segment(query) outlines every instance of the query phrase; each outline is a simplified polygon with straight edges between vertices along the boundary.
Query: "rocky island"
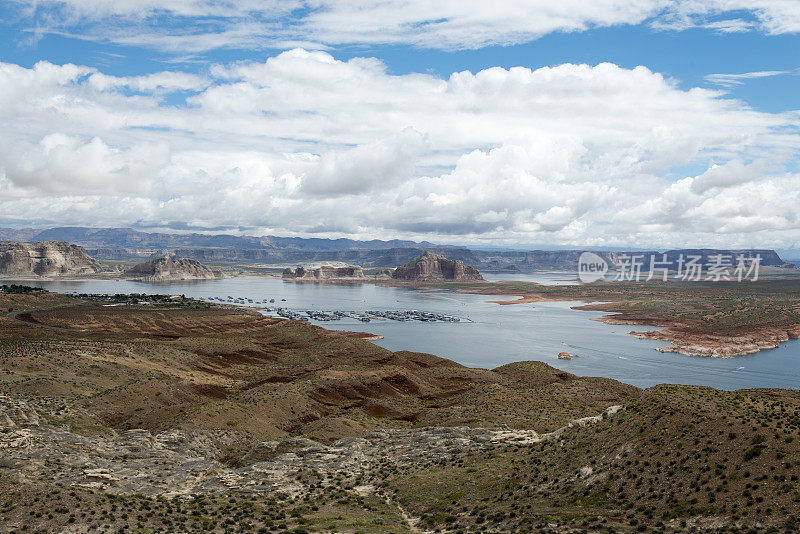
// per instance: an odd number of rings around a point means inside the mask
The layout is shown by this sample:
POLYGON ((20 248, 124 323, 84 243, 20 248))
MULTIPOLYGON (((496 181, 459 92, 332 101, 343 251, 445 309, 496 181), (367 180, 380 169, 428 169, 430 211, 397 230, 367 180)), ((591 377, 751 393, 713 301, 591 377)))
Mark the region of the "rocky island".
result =
POLYGON ((282 278, 294 280, 314 280, 318 281, 325 280, 336 280, 340 279, 357 280, 366 279, 361 267, 352 265, 339 267, 335 266, 324 265, 314 269, 310 269, 300 266, 295 269, 291 268, 286 268, 282 274, 282 278))
POLYGON ((16 277, 55 277, 69 275, 81 275, 99 272, 103 270, 101 265, 87 254, 83 247, 60 241, 44 241, 34 243, 12 242, 0 242, 0 275, 6 275, 16 277))
POLYGON ((478 270, 465 264, 460 260, 451 260, 442 255, 436 254, 426 250, 422 255, 394 270, 392 274, 393 279, 415 281, 437 281, 441 280, 454 281, 484 281, 483 277, 478 270))
POLYGON ((166 255, 137 265, 125 271, 124 275, 128 278, 146 282, 157 282, 187 280, 216 279, 224 277, 221 271, 213 270, 196 260, 178 257, 171 255, 166 255))

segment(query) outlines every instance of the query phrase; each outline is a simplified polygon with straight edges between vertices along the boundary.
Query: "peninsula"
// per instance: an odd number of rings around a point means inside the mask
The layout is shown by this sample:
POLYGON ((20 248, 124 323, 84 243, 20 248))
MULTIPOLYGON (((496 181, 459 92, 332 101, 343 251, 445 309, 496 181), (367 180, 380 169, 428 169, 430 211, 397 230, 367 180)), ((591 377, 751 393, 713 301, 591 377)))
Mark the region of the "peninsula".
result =
POLYGON ((519 298, 493 301, 501 306, 548 301, 583 301, 591 304, 577 305, 574 309, 608 312, 598 320, 608 324, 653 326, 659 329, 646 332, 630 332, 632 336, 669 342, 658 350, 693 356, 728 358, 777 347, 786 340, 800 338, 800 317, 797 312, 800 299, 800 277, 761 280, 754 282, 659 282, 600 282, 570 285, 544 285, 531 282, 478 282, 421 284, 420 287, 431 287, 489 295, 505 295, 519 298))

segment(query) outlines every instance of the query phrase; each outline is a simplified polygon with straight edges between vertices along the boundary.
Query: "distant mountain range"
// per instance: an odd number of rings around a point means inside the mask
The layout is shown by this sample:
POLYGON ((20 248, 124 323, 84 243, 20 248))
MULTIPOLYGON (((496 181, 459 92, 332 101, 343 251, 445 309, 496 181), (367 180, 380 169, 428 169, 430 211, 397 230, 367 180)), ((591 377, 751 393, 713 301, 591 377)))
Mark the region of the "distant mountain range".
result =
MULTIPOLYGON (((379 240, 361 241, 349 239, 331 239, 264 236, 260 237, 226 235, 147 233, 128 228, 61 227, 44 230, 22 229, 0 229, 0 241, 63 241, 83 246, 92 258, 104 260, 127 260, 144 261, 169 254, 211 263, 253 263, 290 266, 313 263, 342 262, 365 267, 384 268, 402 265, 419 256, 424 249, 485 271, 504 272, 543 270, 577 270, 578 259, 583 249, 567 250, 481 250, 402 240, 379 240)), ((773 250, 682 249, 667 251, 672 268, 676 267, 675 261, 682 254, 700 256, 702 265, 710 265, 715 254, 737 255, 741 253, 762 256, 762 265, 789 268, 795 265, 786 262, 773 250)), ((623 254, 639 255, 646 270, 652 257, 657 263, 662 257, 660 251, 627 252, 595 249, 595 253, 611 265, 619 265, 623 254)))
POLYGON ((0 241, 22 241, 27 242, 50 241, 64 241, 90 248, 120 247, 125 248, 199 248, 285 250, 334 251, 347 250, 375 250, 397 248, 413 248, 417 249, 435 247, 433 243, 401 240, 378 240, 362 241, 347 239, 334 239, 264 236, 239 236, 222 234, 218 235, 193 233, 188 234, 147 233, 128 228, 58 227, 44 230, 36 229, 8 229, 0 228, 0 241))

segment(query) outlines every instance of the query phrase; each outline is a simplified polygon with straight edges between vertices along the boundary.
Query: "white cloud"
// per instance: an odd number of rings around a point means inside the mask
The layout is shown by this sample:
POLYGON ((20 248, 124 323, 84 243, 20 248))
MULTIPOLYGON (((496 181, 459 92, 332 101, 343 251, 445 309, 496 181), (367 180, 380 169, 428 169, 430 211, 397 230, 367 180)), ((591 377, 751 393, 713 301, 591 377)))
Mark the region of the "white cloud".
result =
POLYGON ((443 49, 470 49, 493 45, 508 45, 532 41, 548 33, 582 31, 596 27, 647 24, 652 27, 679 30, 701 27, 720 32, 760 31, 772 34, 800 32, 800 5, 794 0, 573 0, 564 3, 547 0, 501 0, 493 3, 480 0, 288 0, 256 1, 177 0, 164 2, 129 0, 16 0, 17 4, 34 31, 136 46, 145 46, 171 52, 198 52, 219 48, 241 48, 250 49, 303 47, 349 44, 400 44, 443 49))
POLYGON ((677 245, 714 241, 713 231, 726 235, 724 246, 800 238, 800 223, 795 216, 799 176, 792 174, 800 148, 797 113, 762 113, 717 91, 695 88, 688 91, 644 67, 626 69, 610 64, 501 69, 454 73, 445 79, 427 74, 393 75, 377 60, 363 57, 341 62, 321 51, 292 50, 260 62, 215 66, 204 78, 172 71, 141 77, 114 77, 87 67, 41 63, 31 69, 0 63, 0 119, 17 127, 0 132, 0 225, 22 220, 38 224, 123 226, 138 223, 164 226, 173 222, 285 234, 318 235, 346 234, 358 238, 406 237, 440 241, 504 244, 539 243, 677 245), (676 168, 701 166, 708 171, 676 181, 669 178, 676 168), (162 97, 167 91, 189 91, 188 104, 174 104, 162 97))
POLYGON ((752 28, 772 35, 800 32, 800 4, 794 0, 673 0, 668 2, 663 17, 655 22, 678 30, 696 27, 708 27, 724 31, 745 31, 752 28), (719 21, 713 19, 731 13, 745 13, 749 21, 740 17, 719 21))
POLYGON ((720 33, 742 33, 753 30, 756 25, 752 22, 740 19, 727 19, 723 20, 719 20, 705 23, 700 25, 704 28, 714 30, 720 33))
POLYGON ((761 244, 768 246, 794 246, 798 241, 800 225, 796 212, 789 207, 800 201, 800 190, 796 187, 800 182, 800 174, 762 175, 753 164, 748 166, 735 162, 722 166, 713 166, 700 176, 682 179, 666 188, 657 196, 620 212, 619 218, 639 220, 642 225, 683 235, 705 235, 719 243, 727 242, 747 246, 761 244))
POLYGON ((141 19, 147 18, 158 12, 184 17, 229 17, 260 13, 271 16, 287 13, 303 5, 299 0, 237 0, 233 1, 203 0, 40 0, 36 1, 21 1, 15 2, 31 11, 44 8, 61 8, 69 15, 77 19, 95 19, 113 16, 120 16, 141 19))
POLYGON ((761 176, 765 175, 765 165, 761 162, 757 162, 746 165, 737 160, 732 160, 722 165, 713 165, 702 174, 694 178, 691 185, 692 192, 702 194, 713 188, 723 188, 735 186, 745 183, 757 181, 761 176))
POLYGON ((148 194, 155 175, 170 162, 169 147, 163 144, 138 145, 123 149, 112 148, 96 137, 86 141, 59 133, 46 135, 36 146, 25 147, 23 143, 5 145, 0 151, 0 156, 5 164, 4 169, 5 178, 19 188, 72 196, 97 195, 117 195, 121 193, 148 194))
POLYGON ((714 84, 729 87, 743 84, 748 80, 783 75, 792 73, 795 71, 779 70, 775 70, 771 71, 758 71, 734 74, 712 74, 705 77, 706 80, 714 84))
POLYGON ((397 136, 359 146, 345 151, 331 151, 321 156, 303 177, 301 191, 310 195, 331 197, 341 195, 366 193, 378 188, 392 188, 399 184, 412 178, 415 160, 423 147, 423 135, 409 127, 397 136))
POLYGON ((173 72, 165 71, 146 75, 123 77, 110 76, 99 72, 93 73, 88 80, 92 88, 101 92, 111 88, 127 88, 134 91, 145 93, 187 91, 198 91, 206 88, 212 83, 206 78, 199 75, 180 72, 173 72))
POLYGON ((543 0, 508 0, 492 3, 476 0, 433 2, 422 0, 387 0, 376 2, 361 0, 329 0, 309 3, 318 6, 302 22, 300 29, 326 43, 400 43, 432 48, 476 48, 497 44, 507 45, 529 41, 556 31, 581 31, 596 26, 639 23, 655 13, 662 2, 647 0, 578 0, 560 3, 543 0))

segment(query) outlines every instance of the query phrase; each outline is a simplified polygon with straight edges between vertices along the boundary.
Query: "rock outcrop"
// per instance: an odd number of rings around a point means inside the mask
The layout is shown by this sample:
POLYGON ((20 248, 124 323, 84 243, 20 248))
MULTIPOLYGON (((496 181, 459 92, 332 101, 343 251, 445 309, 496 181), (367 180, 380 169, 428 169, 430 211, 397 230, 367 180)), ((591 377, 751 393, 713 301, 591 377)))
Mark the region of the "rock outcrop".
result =
POLYGON ((288 268, 283 271, 283 279, 314 280, 356 279, 364 279, 365 277, 361 267, 357 266, 346 266, 342 267, 326 266, 322 266, 316 269, 309 269, 301 266, 294 269, 288 268))
POLYGON ((126 277, 147 282, 210 279, 223 278, 223 274, 204 265, 196 260, 167 255, 137 265, 123 273, 126 277))
POLYGON ((88 255, 82 247, 65 242, 55 241, 46 241, 33 243, 9 242, 0 242, 0 274, 7 275, 15 275, 58 276, 84 274, 89 274, 101 271, 102 267, 99 263, 88 255))
POLYGON ((391 269, 381 269, 374 274, 374 278, 377 279, 391 279, 393 276, 393 270, 391 269))
MULTIPOLYGON (((628 333, 637 338, 668 341, 670 345, 655 348, 660 352, 669 353, 678 353, 690 356, 721 358, 729 358, 746 355, 753 354, 762 350, 774 349, 791 339, 800 339, 800 327, 763 327, 757 330, 736 335, 728 335, 712 333, 698 333, 688 332, 679 327, 669 327, 647 332, 632 331, 628 333)), ((615 324, 610 321, 602 320, 610 324, 615 324)), ((625 325, 633 322, 624 322, 625 325)))
POLYGON ((234 492, 273 495, 280 491, 299 499, 311 495, 316 484, 297 475, 311 470, 323 478, 325 485, 340 487, 342 478, 354 480, 376 470, 390 460, 400 466, 412 466, 464 458, 470 454, 493 449, 499 444, 528 445, 557 439, 614 415, 621 407, 613 406, 597 415, 574 420, 552 432, 540 434, 532 430, 515 430, 503 425, 490 427, 434 427, 374 430, 360 437, 346 437, 327 445, 302 437, 258 443, 233 468, 220 462, 221 451, 213 442, 214 433, 173 430, 157 433, 142 429, 130 429, 104 436, 75 434, 64 426, 52 424, 53 415, 44 408, 13 397, 0 396, 0 448, 3 452, 0 474, 32 482, 59 482, 64 485, 117 495, 229 495, 234 492))
POLYGON ((425 251, 421 256, 397 268, 393 273, 393 278, 402 280, 425 281, 448 280, 460 281, 475 280, 483 280, 482 276, 478 270, 465 264, 459 260, 450 260, 444 256, 425 251))

